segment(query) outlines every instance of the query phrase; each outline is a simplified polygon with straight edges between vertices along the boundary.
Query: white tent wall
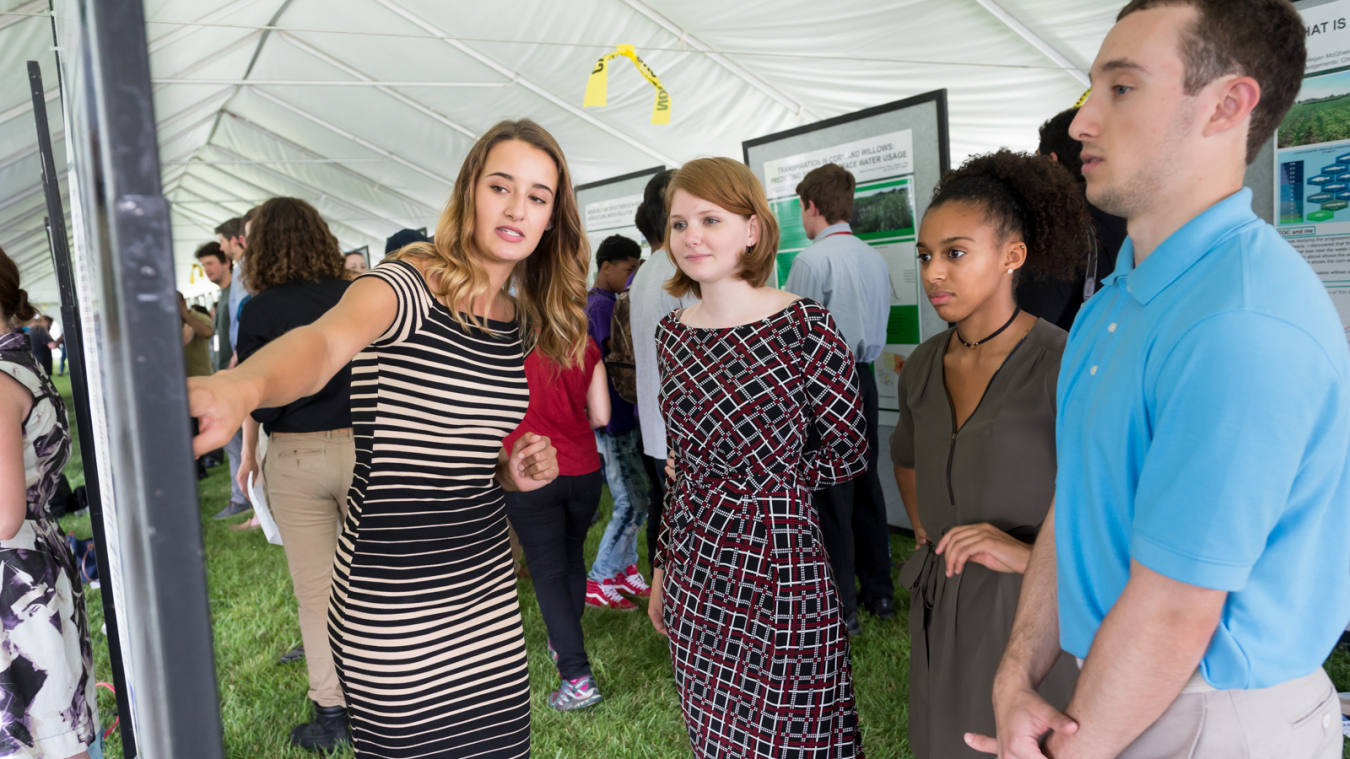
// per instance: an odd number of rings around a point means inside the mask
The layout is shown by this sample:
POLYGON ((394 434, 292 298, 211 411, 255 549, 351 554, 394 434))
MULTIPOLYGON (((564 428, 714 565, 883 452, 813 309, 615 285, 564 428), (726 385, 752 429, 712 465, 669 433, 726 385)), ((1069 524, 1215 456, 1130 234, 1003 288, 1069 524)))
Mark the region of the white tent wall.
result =
MULTIPOLYGON (((401 227, 433 227, 463 157, 476 136, 502 118, 530 117, 551 130, 565 150, 577 185, 705 155, 741 156, 741 141, 940 88, 948 89, 952 161, 1003 146, 1034 150, 1038 124, 1076 101, 1086 87, 1080 81, 1123 0, 869 0, 742 2, 646 0, 503 0, 491 3, 438 0, 149 0, 146 9, 165 192, 171 202, 179 286, 189 297, 214 291, 200 276, 190 280, 194 249, 214 237, 212 227, 274 194, 307 198, 324 214, 345 250, 368 245, 377 259, 387 236, 401 227), (611 69, 607 107, 581 108, 586 79, 596 59, 621 43, 634 45, 671 94, 671 124, 651 125, 654 89, 622 60, 611 69)), ((0 0, 0 79, 0 246, 23 258, 25 280, 38 300, 55 301, 55 288, 42 234, 41 194, 21 195, 38 185, 37 155, 18 155, 35 144, 23 62, 38 58, 54 87, 55 74, 46 1, 0 0)), ((59 173, 65 170, 58 109, 52 108, 59 173)))

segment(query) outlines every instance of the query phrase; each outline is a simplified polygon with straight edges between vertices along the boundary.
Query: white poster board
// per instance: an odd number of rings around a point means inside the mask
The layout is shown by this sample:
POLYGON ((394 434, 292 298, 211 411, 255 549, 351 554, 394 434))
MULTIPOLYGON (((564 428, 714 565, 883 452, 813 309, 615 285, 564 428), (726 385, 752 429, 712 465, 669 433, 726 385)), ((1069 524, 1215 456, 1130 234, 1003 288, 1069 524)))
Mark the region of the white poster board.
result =
POLYGON ((1281 235, 1303 255, 1326 286, 1350 339, 1350 0, 1339 0, 1320 4, 1300 3, 1307 36, 1308 57, 1304 83, 1295 103, 1277 131, 1275 145, 1275 223, 1281 235))
POLYGON ((586 236, 591 248, 591 257, 587 280, 588 285, 593 284, 596 272, 595 253, 602 241, 612 235, 622 235, 638 243, 641 248, 641 257, 645 260, 650 254, 650 246, 635 224, 636 211, 642 202, 644 189, 653 176, 665 170, 664 166, 644 170, 579 186, 575 190, 586 236))

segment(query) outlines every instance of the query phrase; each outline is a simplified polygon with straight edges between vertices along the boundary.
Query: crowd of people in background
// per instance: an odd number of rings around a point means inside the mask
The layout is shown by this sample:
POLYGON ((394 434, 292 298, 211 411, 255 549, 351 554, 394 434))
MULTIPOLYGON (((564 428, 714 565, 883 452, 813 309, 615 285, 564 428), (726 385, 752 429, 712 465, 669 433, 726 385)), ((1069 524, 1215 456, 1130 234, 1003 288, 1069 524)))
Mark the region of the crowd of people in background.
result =
MULTIPOLYGON (((730 158, 699 158, 652 177, 633 221, 648 245, 616 234, 588 249, 564 151, 544 128, 528 120, 499 122, 471 148, 432 236, 406 228, 388 238, 383 261, 343 250, 316 208, 300 198, 276 197, 219 226, 194 255, 218 293, 213 309, 178 300, 196 456, 224 449, 232 493, 218 520, 266 508, 277 525, 293 586, 302 645, 279 656, 306 662, 312 718, 291 731, 293 745, 322 752, 353 742, 358 756, 528 757, 530 689, 516 581, 532 581, 559 680, 546 702, 563 713, 599 704, 607 688, 586 652, 585 614, 645 610, 668 648, 691 749, 696 757, 864 757, 849 641, 865 633, 860 614, 895 617, 896 586, 882 477, 894 477, 918 547, 897 576, 909 598, 909 745, 918 757, 1206 756, 1336 758, 1341 750, 1338 700, 1321 666, 1350 614, 1350 577, 1303 575, 1350 561, 1350 356, 1325 290, 1289 246, 1252 214, 1242 172, 1292 103, 1305 56, 1302 25, 1287 0, 1134 0, 1122 12, 1094 65, 1091 97, 1043 124, 1036 155, 1005 150, 974 157, 941 178, 917 230, 918 278, 946 329, 916 347, 898 370, 898 422, 883 449, 874 366, 887 342, 892 273, 882 255, 852 233, 855 177, 834 163, 812 169, 795 188, 809 245, 775 287, 780 224, 755 174, 730 158), (583 549, 592 528, 601 534, 589 569, 583 549), (614 505, 603 527, 596 519, 605 489, 614 505), (638 566, 644 522, 650 574, 638 566)), ((0 376, 0 481, 0 552, 8 569, 0 608, 38 587, 57 588, 22 615, 0 615, 10 673, 44 671, 46 680, 12 676, 3 687, 6 734, 55 757, 85 757, 95 731, 90 646, 78 574, 46 505, 71 449, 64 406, 50 379, 62 333, 27 302, 15 264, 0 252, 0 376)))

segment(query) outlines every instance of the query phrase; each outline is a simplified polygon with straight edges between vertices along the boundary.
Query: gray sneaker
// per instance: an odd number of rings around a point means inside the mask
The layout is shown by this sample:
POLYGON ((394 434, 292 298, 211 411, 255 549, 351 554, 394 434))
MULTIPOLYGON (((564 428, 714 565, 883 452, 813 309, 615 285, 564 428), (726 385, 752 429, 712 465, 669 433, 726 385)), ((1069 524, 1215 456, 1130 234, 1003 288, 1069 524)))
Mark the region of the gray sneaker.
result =
POLYGON ((231 501, 225 508, 213 515, 213 518, 219 520, 226 519, 241 514, 252 509, 252 507, 248 502, 231 501))
POLYGON ((549 706, 553 709, 564 712, 589 707, 602 701, 603 697, 600 693, 592 675, 572 680, 563 680, 559 689, 551 693, 548 699, 549 706))

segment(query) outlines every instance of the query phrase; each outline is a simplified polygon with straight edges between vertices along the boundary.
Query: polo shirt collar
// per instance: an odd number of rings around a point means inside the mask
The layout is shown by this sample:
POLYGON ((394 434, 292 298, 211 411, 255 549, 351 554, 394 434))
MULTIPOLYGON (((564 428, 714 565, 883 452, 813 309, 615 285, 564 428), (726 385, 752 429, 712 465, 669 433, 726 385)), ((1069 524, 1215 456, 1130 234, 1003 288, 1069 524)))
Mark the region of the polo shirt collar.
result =
POLYGON ((1171 235, 1136 269, 1134 265, 1133 239, 1127 238, 1119 252, 1116 269, 1102 284, 1109 284, 1119 279, 1134 298, 1144 306, 1178 279, 1222 240, 1238 228, 1258 219, 1252 209, 1252 190, 1244 188, 1212 206, 1192 219, 1171 235))
POLYGON ((825 239, 830 235, 836 233, 851 233, 851 228, 849 223, 845 221, 828 226, 819 232, 812 242, 819 242, 825 239))

